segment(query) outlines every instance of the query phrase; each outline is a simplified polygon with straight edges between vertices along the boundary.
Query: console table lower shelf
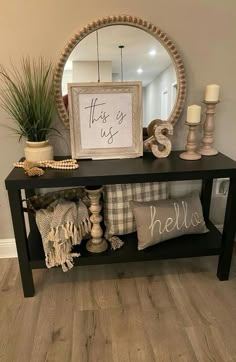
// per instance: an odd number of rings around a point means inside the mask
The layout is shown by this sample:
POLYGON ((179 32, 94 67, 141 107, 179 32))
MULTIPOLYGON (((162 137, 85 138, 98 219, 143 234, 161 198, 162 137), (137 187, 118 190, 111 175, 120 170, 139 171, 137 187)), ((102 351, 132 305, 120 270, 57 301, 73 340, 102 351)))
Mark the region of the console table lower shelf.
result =
MULTIPOLYGON (((121 249, 113 250, 109 249, 99 255, 88 252, 85 246, 86 240, 83 241, 79 247, 81 255, 79 258, 74 258, 74 266, 90 265, 105 264, 151 260, 162 259, 169 259, 201 256, 220 255, 221 251, 221 234, 215 226, 209 221, 207 225, 209 232, 205 234, 186 235, 165 241, 140 251, 137 248, 137 233, 122 236, 122 240, 125 242, 121 249)), ((39 233, 34 233, 34 235, 30 235, 28 240, 29 246, 30 264, 33 269, 42 268, 46 267, 44 259, 45 259, 41 238, 39 233)), ((76 250, 77 246, 73 248, 76 250)))

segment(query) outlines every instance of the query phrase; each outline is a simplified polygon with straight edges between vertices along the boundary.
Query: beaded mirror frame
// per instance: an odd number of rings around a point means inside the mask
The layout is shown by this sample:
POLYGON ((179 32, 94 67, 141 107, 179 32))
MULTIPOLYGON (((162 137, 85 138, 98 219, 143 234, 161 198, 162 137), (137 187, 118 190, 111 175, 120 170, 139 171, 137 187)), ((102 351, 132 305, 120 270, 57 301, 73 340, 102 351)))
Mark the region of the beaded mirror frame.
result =
POLYGON ((117 16, 109 16, 90 23, 73 35, 63 50, 55 70, 54 80, 55 96, 56 104, 59 116, 63 122, 66 128, 69 128, 69 116, 64 103, 62 95, 62 80, 64 68, 68 58, 77 44, 89 34, 99 29, 113 25, 129 25, 144 30, 158 40, 165 48, 169 54, 173 62, 176 71, 177 85, 177 94, 176 101, 171 113, 168 118, 167 121, 174 125, 178 120, 183 109, 185 101, 187 89, 185 71, 183 61, 175 45, 166 33, 159 28, 159 27, 139 18, 128 15, 119 15, 117 16))

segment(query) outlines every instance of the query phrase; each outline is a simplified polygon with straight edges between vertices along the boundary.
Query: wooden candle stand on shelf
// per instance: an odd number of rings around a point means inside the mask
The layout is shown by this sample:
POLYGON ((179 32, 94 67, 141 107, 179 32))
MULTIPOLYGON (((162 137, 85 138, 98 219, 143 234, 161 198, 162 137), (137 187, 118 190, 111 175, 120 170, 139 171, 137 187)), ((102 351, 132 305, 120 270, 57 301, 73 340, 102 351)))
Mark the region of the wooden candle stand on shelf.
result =
POLYGON ((191 123, 185 122, 185 124, 189 126, 189 129, 187 138, 186 151, 180 154, 179 158, 186 160, 198 160, 202 157, 201 156, 196 150, 197 150, 196 129, 196 127, 199 126, 199 122, 195 123, 191 123))
POLYGON ((203 103, 205 103, 207 109, 206 110, 206 116, 203 128, 203 133, 202 144, 199 150, 198 151, 201 155, 208 156, 213 156, 218 154, 218 150, 216 150, 213 146, 214 141, 213 137, 215 126, 214 118, 216 111, 216 105, 221 102, 219 101, 203 101, 203 103))
POLYGON ((86 247, 89 252, 96 253, 104 252, 107 249, 108 245, 107 241, 102 237, 103 235, 103 231, 100 225, 101 221, 102 221, 102 217, 100 214, 102 207, 100 201, 101 193, 103 188, 101 187, 87 187, 85 190, 87 193, 91 203, 91 205, 89 209, 91 212, 90 220, 92 224, 91 233, 92 238, 87 242, 86 247))

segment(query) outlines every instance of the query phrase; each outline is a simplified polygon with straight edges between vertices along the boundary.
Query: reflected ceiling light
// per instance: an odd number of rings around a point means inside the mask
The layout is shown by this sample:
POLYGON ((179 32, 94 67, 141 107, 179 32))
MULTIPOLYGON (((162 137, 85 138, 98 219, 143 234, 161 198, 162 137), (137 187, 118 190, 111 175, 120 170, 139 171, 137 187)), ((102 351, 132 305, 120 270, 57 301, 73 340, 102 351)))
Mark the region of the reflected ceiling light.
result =
POLYGON ((137 73, 141 74, 143 71, 143 70, 140 66, 137 70, 137 73))
POLYGON ((153 49, 149 51, 149 55, 153 56, 156 55, 156 51, 157 50, 153 49))

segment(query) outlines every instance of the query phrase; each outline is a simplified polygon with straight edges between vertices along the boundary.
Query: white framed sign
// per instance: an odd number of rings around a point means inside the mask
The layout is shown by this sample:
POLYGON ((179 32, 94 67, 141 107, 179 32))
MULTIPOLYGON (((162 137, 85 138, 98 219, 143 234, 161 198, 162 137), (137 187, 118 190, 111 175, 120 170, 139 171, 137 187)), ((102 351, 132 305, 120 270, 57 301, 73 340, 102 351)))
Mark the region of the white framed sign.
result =
POLYGON ((79 159, 85 158, 100 159, 125 158, 139 157, 143 155, 142 122, 142 86, 141 82, 109 82, 105 83, 74 83, 68 84, 69 115, 70 123, 70 132, 72 157, 79 159))

